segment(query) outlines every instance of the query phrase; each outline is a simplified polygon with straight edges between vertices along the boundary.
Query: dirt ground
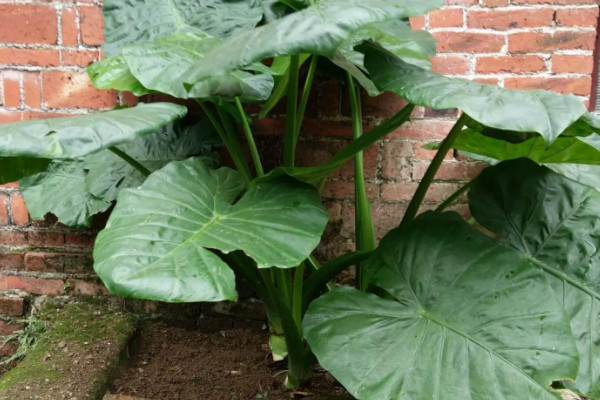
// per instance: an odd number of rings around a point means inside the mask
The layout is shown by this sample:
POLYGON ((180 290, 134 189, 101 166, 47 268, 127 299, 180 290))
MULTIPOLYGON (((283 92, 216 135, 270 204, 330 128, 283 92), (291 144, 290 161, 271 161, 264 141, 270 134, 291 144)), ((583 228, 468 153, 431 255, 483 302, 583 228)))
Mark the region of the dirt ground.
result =
POLYGON ((295 393, 283 391, 286 363, 273 363, 267 344, 268 335, 261 323, 246 323, 242 326, 232 326, 233 322, 225 319, 206 319, 201 321, 201 329, 189 330, 167 326, 161 323, 149 323, 140 329, 135 351, 126 370, 113 383, 111 392, 120 394, 152 399, 195 400, 248 400, 253 399, 274 400, 312 398, 341 399, 352 398, 331 376, 323 371, 316 370, 314 379, 307 387, 295 393))

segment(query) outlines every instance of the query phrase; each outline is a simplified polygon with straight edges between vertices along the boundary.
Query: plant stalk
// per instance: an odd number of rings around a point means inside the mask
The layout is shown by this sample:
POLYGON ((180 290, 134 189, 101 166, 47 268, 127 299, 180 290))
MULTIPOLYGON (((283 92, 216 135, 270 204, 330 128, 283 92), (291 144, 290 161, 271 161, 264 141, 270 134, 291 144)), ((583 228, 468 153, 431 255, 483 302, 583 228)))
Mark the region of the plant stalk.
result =
MULTIPOLYGON (((364 163, 363 152, 361 151, 355 155, 355 224, 356 251, 371 251, 375 249, 376 245, 374 226, 372 220, 369 200, 366 190, 366 186, 364 174, 364 163)), ((363 127, 361 103, 360 98, 360 90, 355 87, 353 77, 348 73, 347 78, 349 89, 351 107, 353 122, 353 132, 354 140, 360 139, 363 135, 363 127)), ((366 290, 368 285, 362 272, 362 265, 357 263, 356 274, 356 287, 360 290, 366 290)))
POLYGON ((109 150, 116 155, 125 161, 134 168, 146 177, 148 177, 152 172, 149 170, 136 160, 130 156, 126 153, 114 146, 109 148, 109 150))
POLYGON ((463 195, 466 192, 471 188, 474 183, 474 180, 471 180, 471 181, 464 185, 460 188, 441 204, 436 208, 435 212, 436 212, 440 213, 444 211, 463 195))
POLYGON ((300 102, 298 109, 297 117, 296 138, 296 143, 299 137, 304 119, 307 106, 315 75, 319 57, 318 55, 312 55, 311 61, 308 72, 300 102))
POLYGON ((469 119, 468 115, 463 113, 445 139, 441 144, 439 149, 427 170, 413 197, 401 222, 401 226, 405 226, 414 220, 431 184, 433 181, 444 159, 456 139, 459 135, 469 119))
POLYGON ((235 97, 235 101, 238 111, 243 122, 243 128, 247 142, 248 143, 252 159, 256 170, 257 176, 261 176, 264 175, 264 170, 261 162, 259 153, 255 142, 252 133, 251 129, 247 120, 241 103, 239 97, 235 97))
POLYGON ((198 103, 209 120, 219 135, 230 155, 237 169, 245 180, 247 184, 251 181, 251 176, 250 171, 243 153, 239 147, 235 145, 223 127, 219 122, 214 114, 206 105, 204 102, 198 101, 198 103))
POLYGON ((352 252, 339 257, 325 264, 318 270, 310 275, 304 283, 303 302, 303 311, 307 308, 311 301, 315 299, 327 285, 332 280, 342 271, 365 260, 370 257, 372 253, 370 250, 366 252, 352 252))
POLYGON ((301 330, 302 316, 302 299, 304 276, 305 266, 304 262, 296 268, 294 278, 292 309, 293 317, 299 330, 301 330))
POLYGON ((286 121, 286 127, 284 139, 284 166, 289 167, 293 167, 295 163, 295 154, 297 138, 296 137, 296 132, 298 124, 297 117, 298 108, 297 107, 299 77, 300 59, 300 55, 295 55, 291 57, 290 73, 290 77, 288 85, 286 121))

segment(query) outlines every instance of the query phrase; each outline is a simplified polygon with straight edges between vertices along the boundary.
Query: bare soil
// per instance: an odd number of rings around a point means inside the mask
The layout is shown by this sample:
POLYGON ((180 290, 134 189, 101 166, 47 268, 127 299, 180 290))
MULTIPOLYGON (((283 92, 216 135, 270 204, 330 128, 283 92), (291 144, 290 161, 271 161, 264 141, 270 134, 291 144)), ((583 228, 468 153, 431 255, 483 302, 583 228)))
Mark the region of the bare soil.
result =
POLYGON ((221 318, 202 319, 198 329, 188 330, 154 322, 140 327, 135 351, 126 370, 114 381, 111 389, 113 393, 151 399, 188 400, 246 400, 255 399, 272 400, 295 399, 352 399, 345 390, 326 372, 317 368, 313 380, 302 390, 293 392, 283 390, 286 364, 281 362, 273 362, 267 345, 268 333, 261 322, 236 323, 232 320, 221 318))

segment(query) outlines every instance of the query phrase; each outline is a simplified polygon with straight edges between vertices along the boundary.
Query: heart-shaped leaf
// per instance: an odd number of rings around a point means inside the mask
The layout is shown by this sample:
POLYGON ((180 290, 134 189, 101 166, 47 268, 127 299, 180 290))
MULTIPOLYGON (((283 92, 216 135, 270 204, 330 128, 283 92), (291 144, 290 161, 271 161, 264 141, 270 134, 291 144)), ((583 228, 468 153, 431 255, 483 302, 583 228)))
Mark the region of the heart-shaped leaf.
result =
POLYGON ((365 65, 370 74, 370 78, 380 90, 394 92, 414 104, 436 109, 460 108, 474 120, 490 127, 521 132, 535 132, 541 134, 548 143, 552 142, 566 129, 587 112, 581 100, 574 96, 566 96, 539 90, 524 91, 504 89, 496 86, 447 77, 410 65, 392 54, 372 45, 363 45, 360 50, 365 53, 365 65))
POLYGON ((223 75, 271 57, 306 53, 317 54, 332 58, 341 46, 359 29, 375 23, 412 16, 421 15, 444 4, 442 0, 321 0, 304 9, 252 30, 241 32, 227 39, 204 58, 196 63, 181 76, 182 81, 193 85, 215 75, 223 75))
POLYGON ((132 1, 114 0, 103 0, 105 35, 106 39, 102 48, 108 56, 116 55, 124 45, 148 41, 182 32, 204 32, 217 37, 225 37, 241 30, 251 29, 262 19, 264 10, 262 2, 257 0, 136 0, 132 1))
POLYGON ((566 385, 594 398, 600 397, 600 219, 600 194, 597 190, 565 178, 526 159, 505 162, 484 170, 471 189, 469 195, 471 212, 478 222, 499 236, 544 271, 554 290, 557 299, 564 307, 571 320, 571 327, 579 349, 581 360, 576 384, 566 383, 566 385))
POLYGON ((105 229, 98 237, 94 251, 95 269, 112 293, 124 296, 174 302, 234 300, 236 296, 233 272, 210 248, 227 253, 240 249, 256 261, 260 268, 278 267, 289 268, 297 265, 309 256, 318 244, 328 219, 316 189, 287 177, 254 185, 234 204, 235 199, 243 192, 244 183, 239 173, 227 168, 211 171, 197 158, 172 163, 152 174, 140 188, 123 190, 105 229))
POLYGON ((420 217, 405 229, 392 231, 366 263, 374 273, 372 283, 387 292, 387 299, 348 288, 337 289, 312 302, 303 324, 305 336, 321 365, 333 374, 357 399, 402 400, 441 398, 445 400, 484 399, 556 399, 558 395, 547 389, 553 379, 576 376, 578 362, 577 353, 566 316, 556 301, 544 275, 521 254, 478 232, 454 213, 442 215, 430 213, 420 217))
POLYGON ((169 103, 154 103, 150 104, 141 104, 133 108, 121 109, 79 116, 44 120, 36 120, 0 125, 0 157, 7 157, 24 156, 36 158, 59 159, 71 159, 81 157, 109 147, 125 143, 142 136, 155 132, 167 124, 186 115, 187 111, 185 107, 169 103))

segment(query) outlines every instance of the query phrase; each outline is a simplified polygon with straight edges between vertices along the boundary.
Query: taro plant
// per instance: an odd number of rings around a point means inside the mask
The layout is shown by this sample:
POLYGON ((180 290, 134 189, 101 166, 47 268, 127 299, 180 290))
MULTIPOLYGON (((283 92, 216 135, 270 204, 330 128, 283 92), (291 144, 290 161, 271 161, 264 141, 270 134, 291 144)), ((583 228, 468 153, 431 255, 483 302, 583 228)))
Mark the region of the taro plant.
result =
POLYGON ((202 112, 199 124, 195 118, 181 122, 188 108, 170 103, 153 103, 78 117, 0 126, 0 180, 6 182, 18 179, 34 219, 52 211, 65 225, 87 226, 92 216, 116 204, 105 229, 98 236, 94 250, 95 270, 112 293, 122 296, 171 302, 237 300, 236 277, 247 280, 266 306, 272 332, 270 343, 275 359, 288 358, 287 385, 296 388, 309 380, 316 360, 329 371, 358 399, 558 398, 564 388, 600 399, 600 314, 598 310, 600 267, 600 197, 597 170, 600 163, 600 123, 587 113, 579 98, 540 91, 516 91, 444 77, 427 70, 436 42, 425 32, 412 32, 406 19, 440 6, 442 0, 175 0, 104 0, 107 58, 89 67, 89 75, 97 88, 129 91, 139 96, 158 93, 182 99, 202 112), (365 184, 361 152, 409 120, 416 105, 437 109, 458 108, 463 113, 444 141, 430 147, 438 149, 399 226, 377 244, 365 184), (354 140, 324 164, 300 168, 295 165, 296 149, 316 72, 321 69, 343 78, 351 102, 354 140), (329 219, 318 194, 329 175, 351 160, 355 167, 356 250, 332 260, 319 260, 313 255, 329 219), (431 212, 417 215, 446 153, 453 149, 493 165, 431 212), (285 97, 286 107, 283 165, 265 172, 252 132, 253 118, 266 116, 285 97), (360 89, 372 95, 392 91, 408 101, 408 106, 367 132, 363 132, 360 89), (467 192, 473 219, 468 222, 446 209, 467 192), (336 287, 330 283, 339 272, 356 265, 356 287, 336 287), (236 168, 216 168, 214 145, 223 144, 236 168), (247 115, 249 103, 260 110, 257 116, 247 115), (251 156, 245 158, 244 142, 251 156))

